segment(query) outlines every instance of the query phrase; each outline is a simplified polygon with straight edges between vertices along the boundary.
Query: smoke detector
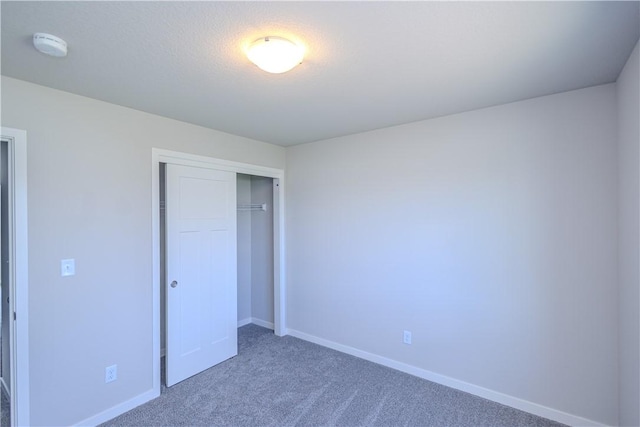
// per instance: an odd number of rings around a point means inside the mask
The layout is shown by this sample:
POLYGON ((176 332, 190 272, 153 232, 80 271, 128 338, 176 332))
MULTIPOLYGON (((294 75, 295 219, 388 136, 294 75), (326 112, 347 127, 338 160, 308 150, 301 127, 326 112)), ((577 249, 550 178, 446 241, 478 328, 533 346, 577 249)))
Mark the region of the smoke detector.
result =
POLYGON ((53 35, 48 34, 44 33, 35 33, 33 36, 33 43, 35 48, 42 53, 52 56, 57 57, 65 57, 67 54, 67 43, 62 39, 53 35))

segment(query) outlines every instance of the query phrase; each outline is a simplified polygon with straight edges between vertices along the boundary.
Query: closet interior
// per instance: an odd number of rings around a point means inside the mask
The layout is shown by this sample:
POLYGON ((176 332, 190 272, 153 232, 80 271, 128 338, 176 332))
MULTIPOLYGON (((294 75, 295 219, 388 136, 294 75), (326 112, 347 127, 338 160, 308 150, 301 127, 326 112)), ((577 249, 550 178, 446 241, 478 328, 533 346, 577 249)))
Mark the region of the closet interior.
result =
POLYGON ((237 247, 238 273, 237 277, 238 289, 238 326, 252 323, 274 330, 274 300, 273 241, 274 237, 273 196, 273 178, 237 174, 237 247))

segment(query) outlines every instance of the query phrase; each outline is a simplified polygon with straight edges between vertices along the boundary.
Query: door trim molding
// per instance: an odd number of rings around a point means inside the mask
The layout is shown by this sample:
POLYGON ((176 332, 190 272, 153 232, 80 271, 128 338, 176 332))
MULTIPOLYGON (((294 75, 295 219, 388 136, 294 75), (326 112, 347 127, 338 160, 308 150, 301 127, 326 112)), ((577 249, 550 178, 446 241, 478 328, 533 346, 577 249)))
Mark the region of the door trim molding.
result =
POLYGON ((11 344, 10 361, 12 367, 10 375, 11 403, 11 425, 30 425, 29 360, 28 271, 28 226, 27 191, 27 133, 23 130, 1 127, 1 139, 8 142, 8 172, 9 180, 8 185, 9 195, 9 228, 10 272, 12 279, 11 293, 14 297, 10 304, 10 312, 16 312, 16 321, 10 314, 10 340, 11 344))
POLYGON ((285 224, 284 211, 285 203, 284 170, 180 152, 156 148, 152 148, 152 191, 151 204, 152 226, 152 289, 153 301, 153 358, 152 362, 153 370, 153 390, 156 395, 160 396, 160 253, 159 249, 160 241, 159 229, 160 225, 159 214, 159 175, 160 163, 165 163, 214 169, 270 178, 274 179, 274 315, 274 331, 277 336, 287 335, 286 319, 285 242, 285 224))

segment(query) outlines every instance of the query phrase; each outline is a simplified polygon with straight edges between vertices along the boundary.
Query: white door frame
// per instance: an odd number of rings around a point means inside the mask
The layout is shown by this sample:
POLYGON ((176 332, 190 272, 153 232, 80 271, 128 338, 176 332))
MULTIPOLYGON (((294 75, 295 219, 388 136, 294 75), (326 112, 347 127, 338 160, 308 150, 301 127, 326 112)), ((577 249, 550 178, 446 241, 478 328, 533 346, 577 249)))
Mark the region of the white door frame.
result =
POLYGON ((1 139, 8 142, 8 169, 9 237, 11 290, 9 325, 11 346, 10 359, 11 369, 10 376, 11 400, 11 425, 30 425, 29 370, 28 298, 28 234, 27 197, 27 147, 26 132, 22 130, 1 127, 1 139), (16 314, 15 320, 11 312, 16 314))
POLYGON ((274 191, 274 205, 273 210, 274 228, 274 333, 278 336, 283 336, 287 334, 286 324, 285 259, 284 194, 284 171, 279 169, 231 161, 162 149, 152 148, 152 202, 151 206, 152 222, 152 236, 153 332, 153 389, 156 395, 160 394, 160 303, 160 235, 159 202, 160 198, 159 189, 159 175, 160 163, 164 163, 207 168, 265 177, 272 178, 278 181, 279 191, 274 191))

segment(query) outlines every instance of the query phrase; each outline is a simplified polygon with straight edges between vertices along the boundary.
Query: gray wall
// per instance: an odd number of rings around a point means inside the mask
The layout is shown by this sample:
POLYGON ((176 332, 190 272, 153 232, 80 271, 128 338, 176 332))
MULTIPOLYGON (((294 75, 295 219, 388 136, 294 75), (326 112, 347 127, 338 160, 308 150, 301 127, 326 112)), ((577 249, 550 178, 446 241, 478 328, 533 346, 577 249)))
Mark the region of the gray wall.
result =
POLYGON ((610 84, 324 141, 287 148, 287 200, 288 328, 540 405, 604 423, 618 423, 617 301, 617 203, 616 88, 610 84), (413 345, 402 343, 403 330, 413 331, 413 345))
POLYGON ((619 158, 619 313, 620 324, 619 335, 620 424, 626 426, 640 426, 640 263, 640 175, 639 171, 640 161, 640 86, 639 48, 637 44, 616 84, 617 94, 619 158))
POLYGON ((276 168, 284 168, 284 148, 247 139, 32 84, 2 76, 2 126, 28 130, 29 282, 31 424, 36 425, 71 425, 152 390, 152 302, 151 148, 155 147, 276 168), (60 278, 60 259, 76 258, 76 276, 60 278), (105 366, 118 364, 118 380, 107 385, 104 381, 105 366))
POLYGON ((251 176, 251 204, 267 204, 267 211, 253 211, 251 215, 251 240, 252 244, 251 261, 252 278, 251 283, 251 303, 252 317, 268 323, 274 323, 273 240, 273 179, 263 177, 251 176))

